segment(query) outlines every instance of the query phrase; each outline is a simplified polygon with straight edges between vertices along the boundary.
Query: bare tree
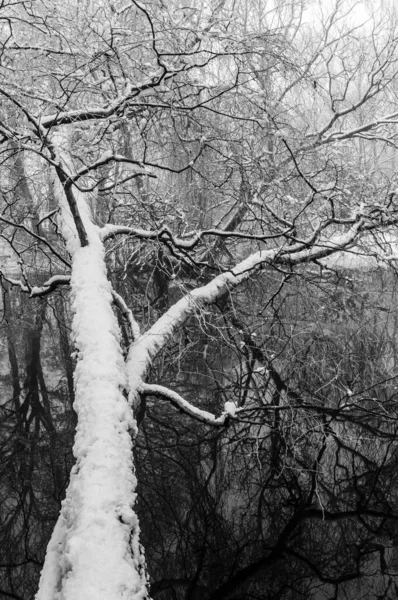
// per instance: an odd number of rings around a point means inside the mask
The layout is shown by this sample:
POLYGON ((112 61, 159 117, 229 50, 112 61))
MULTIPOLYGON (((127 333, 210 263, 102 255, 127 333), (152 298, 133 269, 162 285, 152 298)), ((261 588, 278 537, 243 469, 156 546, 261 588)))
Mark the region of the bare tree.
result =
MULTIPOLYGON (((290 515, 270 554, 253 561, 218 589, 218 598, 225 598, 286 551, 313 570, 326 584, 335 580, 288 544, 305 519, 385 518, 370 502, 351 510, 316 507, 318 472, 329 455, 329 437, 339 439, 329 420, 352 423, 357 408, 314 405, 283 377, 231 308, 252 280, 263 281, 264 272, 281 273, 280 290, 297 274, 333 273, 344 252, 390 263, 396 260, 393 228, 398 221, 394 177, 384 170, 364 174, 358 183, 354 169, 368 169, 367 143, 381 164, 387 148, 395 147, 396 34, 394 16, 381 10, 363 25, 349 20, 354 5, 337 1, 326 16, 322 12, 313 36, 309 39, 309 5, 268 8, 259 2, 254 13, 243 3, 211 2, 206 7, 178 2, 167 8, 162 1, 145 4, 134 2, 85 2, 62 4, 4 2, 0 8, 2 44, 0 133, 2 149, 2 239, 11 256, 1 271, 3 280, 33 298, 47 296, 60 286, 71 285, 72 338, 75 345, 74 405, 78 418, 74 451, 76 461, 43 567, 38 600, 58 598, 144 598, 147 594, 145 563, 134 506, 137 491, 131 445, 148 398, 158 398, 205 425, 222 428, 235 424, 243 437, 271 409, 277 430, 286 431, 285 415, 304 410, 323 415, 322 435, 302 467, 308 474, 307 495, 290 515), (153 380, 158 361, 195 318, 207 337, 216 335, 205 315, 216 304, 239 334, 246 353, 239 403, 230 397, 218 413, 191 400, 183 391, 153 380), (257 389, 258 405, 251 407, 257 365, 268 368, 272 402, 265 408, 270 391, 257 389), (123 297, 123 282, 147 275, 146 306, 139 288, 130 298, 123 297)), ((289 449, 285 438, 272 433, 273 469, 281 469, 278 448, 289 449)), ((279 295, 279 288, 269 295, 266 305, 279 295)), ((385 430, 386 440, 396 434, 385 430)))

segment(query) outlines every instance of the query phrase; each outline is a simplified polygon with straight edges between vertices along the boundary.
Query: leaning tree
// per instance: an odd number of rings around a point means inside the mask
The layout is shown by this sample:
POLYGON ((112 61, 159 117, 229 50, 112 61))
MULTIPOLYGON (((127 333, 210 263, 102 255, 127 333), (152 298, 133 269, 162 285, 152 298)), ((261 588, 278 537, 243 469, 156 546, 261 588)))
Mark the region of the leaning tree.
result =
MULTIPOLYGON (((288 553, 323 583, 345 583, 359 574, 359 548, 348 575, 315 563, 288 541, 306 538, 301 526, 310 519, 336 522, 357 517, 365 530, 382 527, 374 523, 395 518, 388 502, 379 508, 374 495, 366 501, 363 486, 372 461, 391 461, 396 426, 392 391, 384 404, 367 394, 364 405, 353 400, 374 385, 375 379, 361 379, 361 359, 350 369, 341 367, 337 354, 355 346, 346 340, 317 340, 317 352, 334 360, 337 372, 351 373, 355 381, 337 382, 329 367, 307 369, 308 376, 290 373, 288 383, 277 365, 281 347, 278 318, 260 343, 254 319, 244 317, 243 305, 252 296, 261 313, 281 299, 299 275, 333 295, 333 279, 343 266, 360 270, 375 261, 395 264, 394 228, 398 219, 394 176, 387 167, 393 165, 396 140, 396 35, 394 15, 385 9, 361 15, 350 2, 336 2, 327 15, 315 2, 270 8, 260 1, 248 9, 244 2, 154 2, 14 2, 5 0, 0 6, 1 34, 0 132, 2 181, 2 281, 35 300, 69 285, 74 353, 75 464, 43 568, 37 600, 144 598, 148 595, 146 569, 135 510, 136 486, 132 446, 148 400, 156 398, 206 426, 220 429, 234 427, 234 434, 250 440, 257 429, 257 443, 269 449, 269 475, 283 481, 284 469, 301 470, 306 481, 304 496, 297 477, 286 477, 286 488, 271 501, 259 496, 268 521, 278 523, 278 502, 296 506, 266 556, 257 556, 217 590, 217 598, 226 598, 288 553), (160 365, 177 341, 180 356, 191 343, 189 333, 193 325, 202 333, 202 358, 222 341, 231 368, 217 379, 217 402, 207 402, 197 381, 193 388, 169 380, 174 367, 162 372, 160 365), (362 500, 355 508, 345 503, 344 478, 350 467, 355 470, 354 487, 362 500), (378 447, 361 451, 344 440, 361 437, 360 428, 380 439, 378 447), (334 475, 319 481, 335 455, 334 475), (235 389, 227 380, 240 364, 235 389), (276 349, 270 354, 263 342, 272 338, 276 349)), ((290 344, 291 356, 306 361, 308 344, 290 344)), ((336 293, 340 302, 350 301, 344 284, 336 293)), ((380 379, 387 380, 388 373, 380 367, 380 379)))

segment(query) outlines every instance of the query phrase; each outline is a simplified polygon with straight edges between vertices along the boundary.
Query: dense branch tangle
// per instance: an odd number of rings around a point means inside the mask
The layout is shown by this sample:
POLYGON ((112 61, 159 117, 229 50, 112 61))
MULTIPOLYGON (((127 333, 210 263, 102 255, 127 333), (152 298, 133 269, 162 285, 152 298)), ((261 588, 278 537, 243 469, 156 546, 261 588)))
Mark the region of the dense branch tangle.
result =
MULTIPOLYGON (((352 330, 369 309, 349 305, 350 276, 341 275, 341 262, 363 274, 363 264, 393 263, 397 254, 394 229, 397 219, 395 176, 384 165, 395 160, 397 114, 395 110, 396 44, 395 22, 384 12, 371 16, 372 29, 348 21, 351 8, 338 1, 325 22, 314 28, 303 2, 267 11, 260 1, 247 16, 243 4, 220 1, 203 7, 156 4, 86 2, 50 8, 44 4, 2 4, 0 144, 2 155, 2 282, 7 293, 11 285, 32 298, 59 298, 61 286, 71 285, 72 337, 76 346, 75 403, 78 419, 71 482, 46 556, 38 600, 145 598, 147 581, 136 513, 131 438, 137 436, 137 421, 157 439, 156 423, 170 427, 176 440, 187 422, 188 442, 204 429, 211 458, 197 464, 204 479, 204 497, 219 510, 216 491, 220 460, 242 495, 253 498, 253 527, 237 506, 245 537, 237 541, 217 589, 209 589, 208 545, 212 526, 206 524, 202 547, 192 555, 196 573, 173 578, 160 575, 156 592, 181 585, 189 598, 199 588, 207 598, 230 598, 241 589, 256 594, 264 576, 275 598, 283 587, 283 578, 267 579, 276 565, 289 556, 306 594, 312 581, 338 586, 361 576, 368 554, 381 546, 375 532, 387 537, 397 518, 388 482, 394 465, 396 428, 395 375, 388 357, 376 363, 370 379, 364 367, 362 325, 347 339, 318 300, 329 294, 331 305, 341 306, 352 330), (308 552, 322 534, 311 535, 305 521, 318 522, 322 514, 324 523, 345 521, 362 543, 332 568, 308 552), (313 290, 315 313, 307 302, 307 326, 291 318, 290 289, 299 299, 306 284, 313 290), (183 380, 183 371, 195 351, 204 382, 183 380), (378 439, 376 452, 366 436, 378 439), (381 33, 389 18, 388 37, 381 33)), ((224 526, 230 516, 227 509, 218 517, 224 526)), ((373 345, 382 337, 375 327, 373 345)), ((336 552, 333 538, 326 551, 336 552)))

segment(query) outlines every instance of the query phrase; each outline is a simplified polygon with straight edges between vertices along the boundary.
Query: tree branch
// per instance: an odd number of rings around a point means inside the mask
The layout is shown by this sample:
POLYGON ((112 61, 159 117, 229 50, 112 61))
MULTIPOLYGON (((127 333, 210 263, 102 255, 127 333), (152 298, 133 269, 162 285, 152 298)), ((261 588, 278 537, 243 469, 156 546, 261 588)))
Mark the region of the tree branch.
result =
MULTIPOLYGON (((52 253, 64 264, 68 267, 71 266, 70 262, 60 255, 47 240, 43 237, 37 234, 23 224, 13 222, 1 216, 0 217, 0 221, 13 227, 21 229, 27 233, 35 239, 47 246, 52 253)), ((40 222, 42 222, 46 218, 48 218, 48 214, 47 216, 43 218, 40 222)))
POLYGON ((139 393, 144 396, 153 396, 167 400, 174 406, 184 413, 203 423, 217 427, 222 427, 226 425, 229 418, 234 416, 233 412, 224 411, 219 417, 215 417, 212 413, 198 408, 191 404, 176 392, 160 385, 142 383, 139 389, 139 393))
POLYGON ((131 389, 135 389, 140 386, 147 370, 156 356, 168 342, 177 329, 181 327, 190 316, 205 305, 211 305, 228 291, 235 288, 265 266, 266 264, 275 266, 282 265, 296 265, 317 260, 326 257, 350 246, 357 240, 364 225, 364 221, 360 218, 347 232, 324 241, 319 241, 308 248, 305 242, 286 248, 276 248, 268 250, 262 250, 253 254, 238 264, 234 268, 219 275, 203 287, 196 288, 182 298, 167 311, 158 321, 131 346, 128 358, 128 367, 131 389))
POLYGON ((114 290, 112 290, 112 294, 113 300, 115 304, 118 308, 127 322, 129 326, 130 333, 129 338, 129 344, 136 340, 140 337, 140 328, 138 323, 135 319, 132 312, 128 307, 123 298, 114 290))

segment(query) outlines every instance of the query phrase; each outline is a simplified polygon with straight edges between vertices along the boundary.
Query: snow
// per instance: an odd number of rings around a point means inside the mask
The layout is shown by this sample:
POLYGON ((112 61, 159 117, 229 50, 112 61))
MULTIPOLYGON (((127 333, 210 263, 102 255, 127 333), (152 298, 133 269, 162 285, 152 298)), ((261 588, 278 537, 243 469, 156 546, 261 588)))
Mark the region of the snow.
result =
POLYGON ((231 269, 217 276, 205 286, 194 289, 179 300, 146 332, 141 335, 130 347, 127 360, 127 370, 130 393, 130 401, 134 407, 138 400, 136 392, 143 384, 147 372, 154 359, 179 328, 183 325, 187 318, 207 304, 211 304, 229 290, 234 288, 247 279, 266 264, 274 261, 278 264, 298 264, 317 259, 322 259, 340 250, 351 248, 359 236, 362 222, 358 221, 347 231, 342 234, 333 236, 329 239, 322 240, 312 246, 299 249, 303 245, 299 244, 295 247, 291 247, 284 253, 277 248, 266 250, 261 250, 251 255, 231 269))
MULTIPOLYGON (((154 358, 189 316, 241 283, 268 262, 295 264, 326 257, 336 251, 351 248, 359 235, 360 221, 347 232, 311 247, 291 247, 286 253, 277 248, 256 252, 230 270, 219 275, 203 287, 196 288, 173 305, 148 331, 141 335, 130 314, 131 327, 136 338, 130 347, 126 367, 121 352, 119 328, 112 307, 112 290, 107 277, 101 231, 93 224, 83 195, 74 188, 76 203, 87 233, 88 246, 81 246, 63 189, 58 179, 54 177, 54 194, 60 206, 61 218, 60 227, 73 260, 71 286, 74 315, 72 329, 77 351, 77 364, 75 376, 75 408, 78 414, 78 424, 74 449, 76 464, 72 471, 70 483, 60 516, 49 545, 36 600, 140 600, 147 597, 144 558, 139 542, 139 526, 133 509, 136 485, 132 455, 131 431, 137 428, 130 409, 139 401, 139 392, 164 397, 185 412, 207 423, 222 425, 228 416, 233 418, 239 410, 233 402, 226 402, 222 416, 217 417, 192 405, 176 393, 159 386, 144 384, 145 376, 154 358), (129 393, 129 404, 122 393, 127 386, 129 393)), ((53 137, 54 146, 58 148, 58 158, 63 169, 72 175, 75 171, 68 155, 64 150, 68 141, 61 128, 53 137)), ((103 239, 116 232, 110 226, 102 232, 103 239)))
POLYGON ((47 290, 53 286, 60 285, 66 285, 70 283, 70 275, 56 275, 47 280, 41 287, 33 286, 30 291, 30 297, 33 297, 43 295, 49 291, 47 290))
POLYGON ((235 403, 231 401, 227 401, 224 405, 224 412, 228 415, 233 417, 235 416, 237 411, 237 407, 235 403))
POLYGON ((204 286, 193 290, 178 301, 146 332, 130 347, 127 363, 127 369, 130 388, 135 389, 139 388, 152 361, 179 327, 184 323, 187 318, 204 305, 212 303, 229 289, 233 288, 250 277, 252 273, 262 265, 275 257, 277 250, 273 249, 255 253, 237 265, 233 270, 220 274, 204 286))
POLYGON ((178 301, 146 332, 130 346, 127 359, 127 371, 130 403, 133 407, 137 406, 139 399, 137 392, 144 384, 145 377, 150 366, 157 355, 187 318, 207 304, 211 304, 228 290, 233 288, 243 281, 249 278, 254 271, 275 257, 277 250, 273 249, 254 253, 240 263, 232 270, 219 275, 206 285, 193 290, 178 301))
POLYGON ((104 242, 108 239, 120 234, 124 234, 129 235, 143 239, 154 239, 157 234, 155 231, 150 231, 139 228, 135 228, 127 226, 121 226, 110 224, 106 224, 101 230, 101 237, 104 242))
POLYGON ((132 444, 130 430, 136 429, 131 410, 123 394, 126 383, 125 367, 120 345, 120 334, 116 318, 112 309, 112 290, 106 274, 104 250, 97 227, 92 224, 83 197, 77 197, 78 206, 88 235, 89 245, 81 248, 61 186, 54 185, 61 206, 63 231, 73 259, 71 282, 73 316, 72 331, 77 351, 77 365, 75 373, 75 408, 78 415, 78 423, 74 447, 75 464, 59 519, 49 545, 36 600, 141 600, 147 596, 144 557, 138 542, 139 528, 133 508, 136 484, 132 455, 132 444))
POLYGON ((321 259, 321 263, 329 268, 342 269, 365 270, 370 270, 387 266, 389 262, 396 259, 398 255, 398 239, 394 227, 384 230, 363 235, 359 244, 355 245, 348 251, 338 251, 326 258, 321 259))
POLYGON ((129 430, 134 426, 130 409, 122 392, 125 385, 124 363, 120 348, 118 326, 111 307, 112 295, 105 268, 103 246, 93 234, 88 245, 75 252, 71 286, 73 297, 73 334, 78 353, 78 360, 75 376, 76 399, 75 408, 78 414, 78 424, 74 449, 76 460, 66 498, 62 506, 61 519, 49 548, 49 558, 43 571, 42 583, 36 600, 113 600, 125 598, 142 598, 146 595, 139 555, 132 557, 130 549, 130 528, 137 528, 136 518, 132 510, 135 494, 136 481, 133 472, 131 440, 129 430), (53 574, 47 579, 48 568, 53 574), (57 577, 53 572, 56 567, 57 577))
MULTIPOLYGON (((178 393, 163 386, 154 384, 148 384, 142 383, 139 390, 141 394, 150 395, 168 400, 186 414, 200 421, 210 425, 219 426, 224 425, 226 416, 225 411, 221 416, 216 417, 211 413, 205 410, 199 408, 193 405, 182 397, 178 393)), ((231 412, 228 413, 233 416, 231 412)))

